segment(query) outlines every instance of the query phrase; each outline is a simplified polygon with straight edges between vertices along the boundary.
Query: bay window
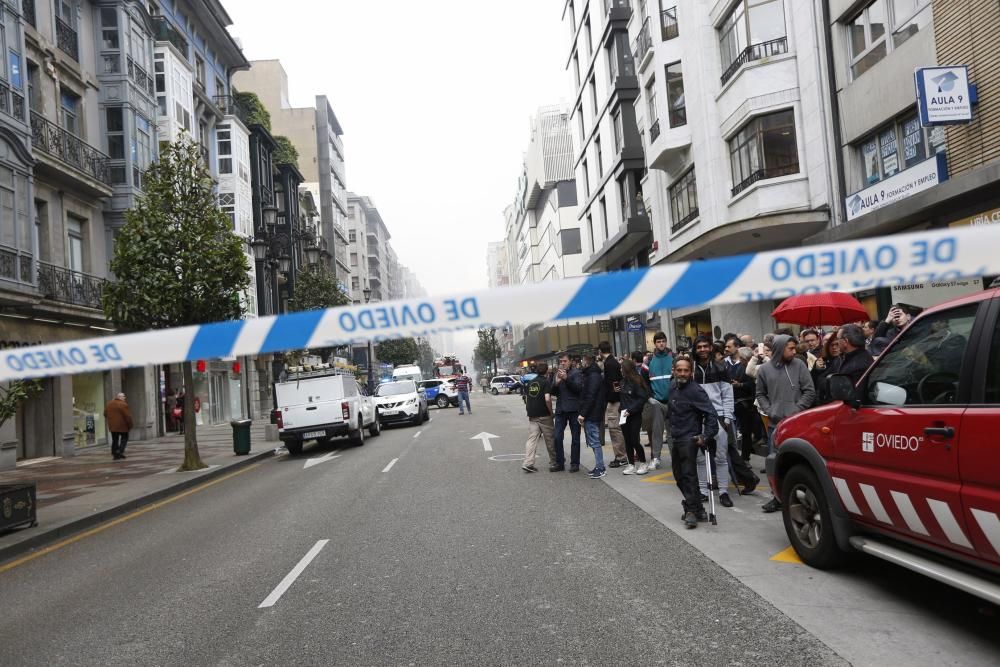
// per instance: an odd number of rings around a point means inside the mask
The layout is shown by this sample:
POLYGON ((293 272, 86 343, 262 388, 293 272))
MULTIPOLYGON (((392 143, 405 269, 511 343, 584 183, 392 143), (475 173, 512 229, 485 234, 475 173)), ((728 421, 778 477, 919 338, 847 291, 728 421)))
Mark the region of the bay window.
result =
POLYGON ((696 176, 694 166, 667 188, 670 202, 671 222, 671 231, 676 232, 698 217, 699 211, 696 176))
POLYGON ((723 68, 723 83, 729 80, 743 63, 787 52, 787 44, 783 0, 741 0, 732 7, 719 29, 719 37, 723 68))
POLYGON ((758 181, 798 173, 799 167, 794 119, 794 111, 789 109, 753 118, 729 142, 733 185, 732 196, 736 195, 758 181))

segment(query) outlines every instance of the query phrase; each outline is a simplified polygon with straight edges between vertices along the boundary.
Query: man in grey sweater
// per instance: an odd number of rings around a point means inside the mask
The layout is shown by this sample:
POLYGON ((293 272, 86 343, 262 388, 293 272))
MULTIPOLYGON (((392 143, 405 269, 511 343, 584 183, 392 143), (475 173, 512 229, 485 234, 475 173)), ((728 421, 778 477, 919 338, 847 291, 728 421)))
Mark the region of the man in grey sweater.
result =
MULTIPOLYGON (((813 405, 816 394, 812 378, 805 363, 796 356, 798 342, 793 336, 779 335, 774 338, 772 346, 773 353, 771 361, 758 368, 756 391, 757 402, 760 409, 769 419, 768 435, 769 453, 774 451, 773 433, 778 423, 783 419, 807 409, 813 405)), ((774 512, 781 508, 781 504, 775 497, 761 508, 766 512, 774 512)))

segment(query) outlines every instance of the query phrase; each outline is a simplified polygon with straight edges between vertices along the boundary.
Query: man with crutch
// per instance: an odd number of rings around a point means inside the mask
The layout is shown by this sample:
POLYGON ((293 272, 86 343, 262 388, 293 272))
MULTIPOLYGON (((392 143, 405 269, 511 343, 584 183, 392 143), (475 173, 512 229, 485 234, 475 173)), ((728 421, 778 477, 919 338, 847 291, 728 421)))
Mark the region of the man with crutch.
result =
POLYGON ((702 504, 698 481, 697 461, 699 449, 704 449, 708 440, 717 434, 719 427, 716 411, 703 387, 692 381, 693 363, 689 357, 681 356, 674 361, 672 372, 673 376, 669 396, 669 420, 672 439, 670 447, 674 480, 683 495, 683 521, 688 529, 696 528, 698 522, 710 520, 702 504))

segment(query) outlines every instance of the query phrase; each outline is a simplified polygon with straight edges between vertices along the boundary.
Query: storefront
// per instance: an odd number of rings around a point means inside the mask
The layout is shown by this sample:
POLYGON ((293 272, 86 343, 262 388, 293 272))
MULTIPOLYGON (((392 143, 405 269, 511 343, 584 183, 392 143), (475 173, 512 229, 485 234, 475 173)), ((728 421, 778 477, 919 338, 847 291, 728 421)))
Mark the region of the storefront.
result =
MULTIPOLYGON (((193 372, 193 399, 195 423, 199 426, 223 424, 235 419, 243 419, 246 413, 244 408, 242 363, 235 361, 212 360, 197 363, 193 372)), ((180 363, 163 367, 163 389, 166 400, 163 407, 167 431, 177 427, 177 423, 170 419, 169 411, 171 407, 169 397, 175 396, 184 388, 183 377, 183 369, 180 363)))
POLYGON ((107 438, 105 418, 103 414, 108 398, 105 391, 107 374, 102 372, 77 374, 71 377, 72 395, 74 444, 78 448, 106 444, 107 438))

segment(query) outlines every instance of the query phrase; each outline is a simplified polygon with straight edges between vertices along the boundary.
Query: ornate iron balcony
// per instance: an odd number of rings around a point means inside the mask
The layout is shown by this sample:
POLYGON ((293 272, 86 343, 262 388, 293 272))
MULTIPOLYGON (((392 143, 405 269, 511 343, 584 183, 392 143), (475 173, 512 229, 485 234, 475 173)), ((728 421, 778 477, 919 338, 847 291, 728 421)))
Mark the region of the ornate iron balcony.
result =
POLYGON ((700 213, 699 208, 695 207, 689 213, 678 220, 673 222, 671 226, 671 232, 677 232, 692 221, 699 217, 700 213))
POLYGON ((640 29, 633 46, 634 58, 637 67, 641 63, 643 58, 649 51, 652 47, 652 41, 649 28, 650 18, 647 16, 640 29))
POLYGON ((48 120, 36 112, 31 111, 31 121, 32 143, 33 147, 73 167, 87 176, 110 186, 111 182, 108 156, 69 132, 48 120))
POLYGON ((102 294, 107 280, 96 276, 67 269, 39 261, 38 272, 38 287, 43 296, 54 301, 97 309, 102 309, 102 294))
POLYGON ((787 53, 788 49, 787 37, 782 37, 777 39, 752 45, 744 49, 722 74, 721 81, 724 84, 735 75, 741 66, 749 62, 777 55, 787 53))
POLYGON ((137 86, 145 91, 150 95, 154 95, 154 82, 152 77, 130 57, 127 57, 127 65, 128 75, 137 86))
POLYGON ((56 16, 56 37, 57 47, 75 60, 79 61, 78 42, 78 38, 76 30, 60 18, 56 16))
POLYGON ((795 164, 777 167, 765 168, 758 169, 731 189, 731 196, 735 196, 759 181, 799 173, 799 166, 797 162, 795 164))

